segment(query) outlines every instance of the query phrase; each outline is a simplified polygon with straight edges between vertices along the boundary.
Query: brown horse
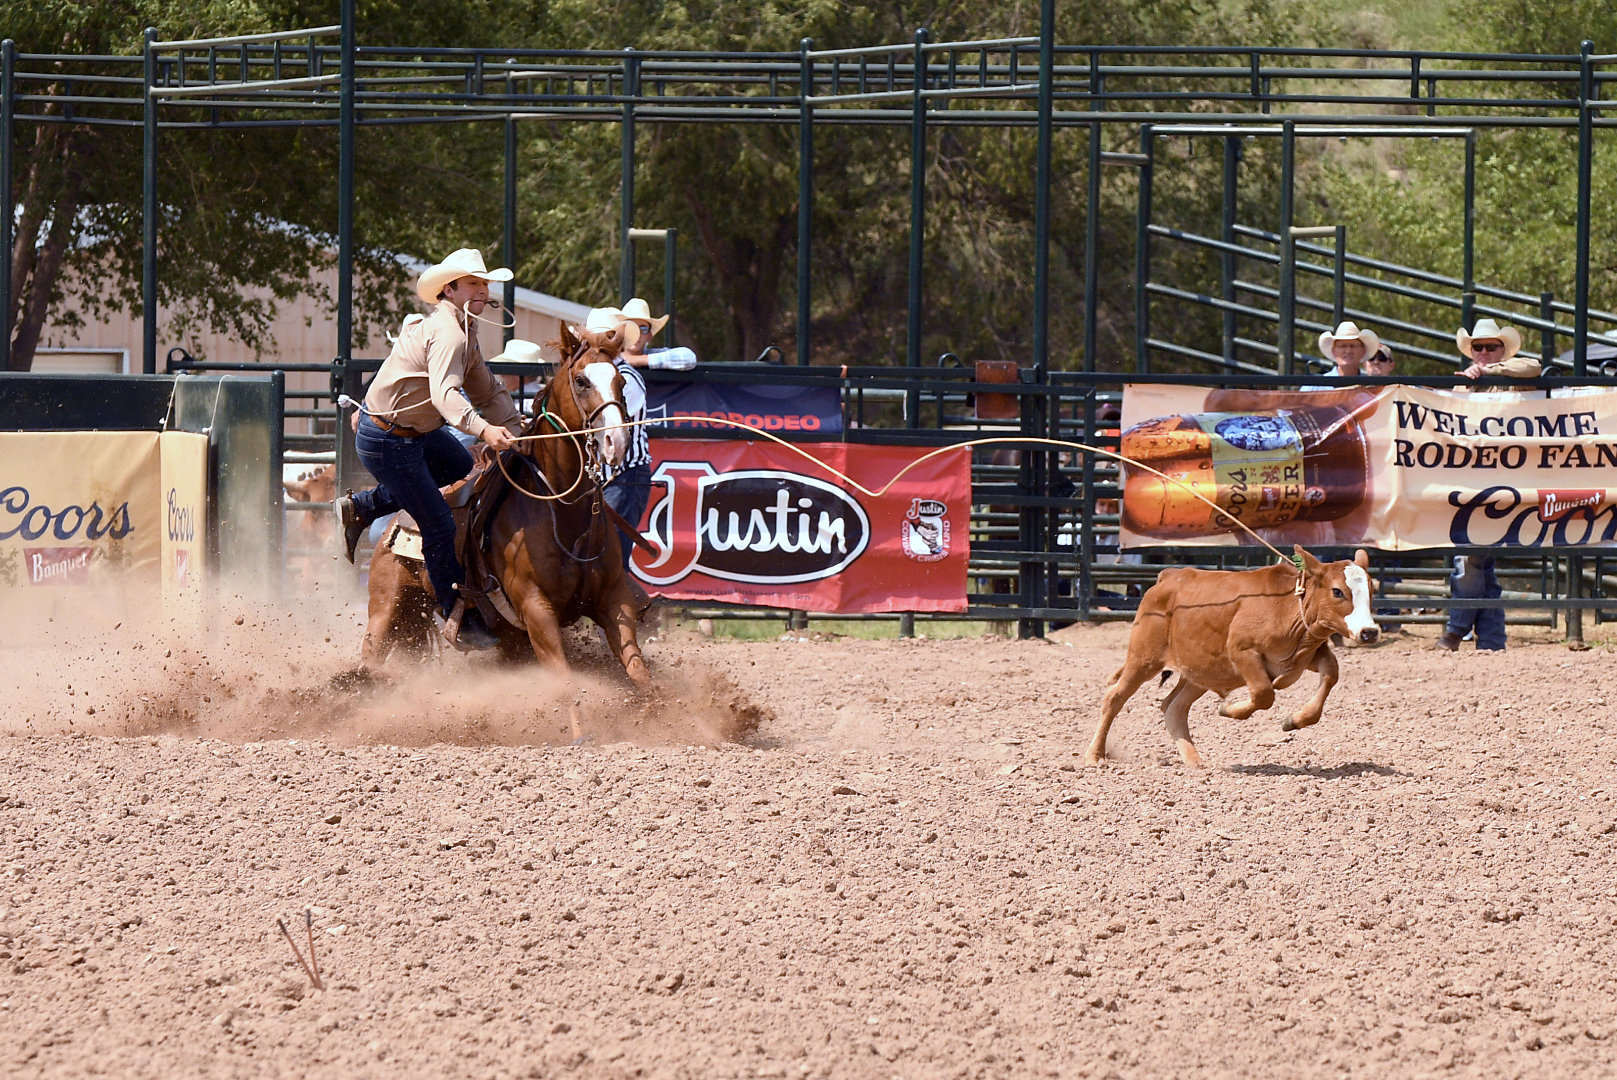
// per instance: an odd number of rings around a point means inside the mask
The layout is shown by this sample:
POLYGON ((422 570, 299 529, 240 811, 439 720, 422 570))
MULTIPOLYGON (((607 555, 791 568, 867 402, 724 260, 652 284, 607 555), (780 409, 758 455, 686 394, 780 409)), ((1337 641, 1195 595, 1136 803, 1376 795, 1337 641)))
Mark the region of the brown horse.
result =
MULTIPOLYGON (((609 646, 636 685, 649 686, 649 674, 637 640, 636 626, 645 601, 633 592, 622 565, 620 540, 608 517, 601 491, 601 466, 621 464, 629 442, 623 398, 624 379, 611 362, 624 345, 621 329, 603 334, 576 330, 564 324, 559 345, 566 360, 558 368, 522 434, 564 436, 526 441, 502 455, 499 469, 479 486, 479 500, 488 500, 505 488, 497 509, 487 520, 488 579, 468 582, 469 591, 483 590, 500 599, 522 629, 497 621, 502 655, 513 662, 530 652, 542 664, 562 672, 568 668, 560 631, 587 614, 602 628, 609 646)), ((401 557, 389 547, 390 528, 375 548, 370 569, 368 626, 362 649, 362 669, 377 670, 395 644, 432 641, 432 588, 422 562, 401 557)))

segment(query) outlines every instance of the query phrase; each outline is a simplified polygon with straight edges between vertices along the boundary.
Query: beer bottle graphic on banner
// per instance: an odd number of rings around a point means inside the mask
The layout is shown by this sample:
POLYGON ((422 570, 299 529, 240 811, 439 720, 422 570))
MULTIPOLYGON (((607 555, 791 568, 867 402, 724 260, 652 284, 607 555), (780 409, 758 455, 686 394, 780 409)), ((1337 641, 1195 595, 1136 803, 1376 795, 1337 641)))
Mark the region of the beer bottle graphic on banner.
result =
POLYGON ((1312 407, 1261 413, 1198 413, 1151 418, 1136 424, 1121 434, 1121 455, 1167 474, 1171 481, 1124 462, 1123 526, 1132 532, 1164 540, 1208 536, 1238 530, 1235 520, 1255 530, 1296 521, 1330 521, 1344 517, 1362 505, 1367 495, 1369 464, 1365 434, 1350 408, 1312 407), (1219 511, 1196 498, 1192 492, 1212 501, 1219 511))

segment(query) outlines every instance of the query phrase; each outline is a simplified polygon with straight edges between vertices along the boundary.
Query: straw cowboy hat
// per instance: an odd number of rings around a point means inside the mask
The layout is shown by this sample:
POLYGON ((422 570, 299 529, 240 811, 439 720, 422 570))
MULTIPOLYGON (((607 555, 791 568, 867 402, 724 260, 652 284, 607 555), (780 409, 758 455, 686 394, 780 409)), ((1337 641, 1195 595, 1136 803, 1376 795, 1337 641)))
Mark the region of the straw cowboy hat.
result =
POLYGON ((641 298, 635 297, 627 301, 621 310, 622 317, 626 320, 632 320, 638 322, 646 322, 651 324, 650 336, 654 337, 666 324, 670 317, 666 314, 660 317, 655 318, 651 316, 648 302, 641 298))
POLYGON ((1477 321, 1469 335, 1463 327, 1456 331, 1456 340, 1459 351, 1468 358, 1476 360, 1473 350, 1473 342, 1496 340, 1502 343, 1504 347, 1503 353, 1489 358, 1487 363, 1498 363, 1513 358, 1521 347, 1522 339, 1519 331, 1512 327, 1500 327, 1492 318, 1485 318, 1477 321))
POLYGON ((1367 329, 1360 329, 1353 321, 1343 321, 1336 328, 1334 332, 1328 331, 1321 334, 1319 338, 1319 346, 1322 355, 1331 359, 1334 345, 1340 340, 1359 340, 1365 347, 1366 356, 1373 355, 1380 347, 1379 337, 1372 331, 1367 329))
POLYGON ((490 362, 513 362, 535 364, 542 364, 548 362, 543 355, 541 347, 537 344, 526 340, 513 338, 506 345, 503 352, 497 356, 490 358, 490 362))
POLYGON ((591 308, 586 319, 585 331, 593 333, 609 333, 620 330, 623 332, 623 348, 631 348, 639 341, 639 326, 620 309, 613 307, 591 308))
POLYGON ((446 259, 422 272, 417 282, 417 295, 424 303, 435 304, 439 298, 439 294, 448 283, 463 277, 476 277, 488 282, 504 282, 512 280, 513 274, 509 268, 501 267, 491 271, 486 268, 482 254, 477 249, 463 248, 451 253, 446 259))

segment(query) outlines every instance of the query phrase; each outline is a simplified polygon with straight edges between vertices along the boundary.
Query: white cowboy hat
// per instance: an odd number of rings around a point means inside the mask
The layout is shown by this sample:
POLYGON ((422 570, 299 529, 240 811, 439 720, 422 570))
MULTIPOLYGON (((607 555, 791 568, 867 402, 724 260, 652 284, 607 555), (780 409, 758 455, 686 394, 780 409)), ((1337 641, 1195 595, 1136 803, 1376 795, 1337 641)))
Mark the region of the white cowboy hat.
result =
POLYGON ((1463 327, 1456 331, 1456 340, 1459 351, 1468 358, 1476 360, 1472 346, 1475 341, 1497 340, 1503 344, 1504 350, 1501 355, 1489 359, 1487 363, 1497 363, 1514 357, 1521 347, 1522 341, 1519 331, 1512 327, 1500 327, 1492 318, 1485 318, 1477 321, 1469 335, 1463 327))
POLYGON ((588 332, 597 333, 610 333, 621 329, 624 334, 624 348, 631 348, 639 341, 639 328, 633 317, 625 315, 621 309, 609 307, 605 308, 594 308, 589 311, 584 329, 588 332))
POLYGON ((489 282, 504 282, 512 280, 513 274, 509 268, 501 267, 491 271, 486 268, 482 254, 477 249, 463 248, 451 253, 446 259, 422 272, 417 283, 417 295, 426 304, 435 304, 442 289, 451 282, 463 277, 476 277, 489 282))
POLYGON ((539 344, 526 340, 513 338, 506 345, 502 353, 492 358, 488 362, 512 362, 534 364, 548 363, 539 344))
POLYGON ((1380 347, 1379 337, 1372 331, 1367 329, 1360 329, 1353 321, 1343 321, 1336 328, 1334 332, 1328 331, 1322 333, 1319 338, 1319 345, 1322 356, 1333 358, 1332 349, 1338 340, 1358 340, 1364 345, 1367 355, 1373 355, 1380 347))
POLYGON ((626 320, 651 323, 650 336, 655 336, 666 324, 670 316, 666 315, 656 318, 651 317, 648 302, 641 298, 636 297, 626 301, 621 310, 622 317, 626 320))

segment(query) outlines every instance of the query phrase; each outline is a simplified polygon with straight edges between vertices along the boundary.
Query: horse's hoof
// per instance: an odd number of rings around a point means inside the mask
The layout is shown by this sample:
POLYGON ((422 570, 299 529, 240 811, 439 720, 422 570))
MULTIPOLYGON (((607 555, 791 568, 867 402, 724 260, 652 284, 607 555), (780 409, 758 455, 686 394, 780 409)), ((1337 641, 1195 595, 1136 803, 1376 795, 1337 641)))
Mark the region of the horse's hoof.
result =
POLYGON ((1281 724, 1281 730, 1284 732, 1290 732, 1297 730, 1297 726, 1293 719, 1288 718, 1281 724))
POLYGON ((351 692, 372 684, 378 681, 378 677, 371 669, 361 666, 356 668, 339 672, 330 677, 329 684, 333 690, 341 692, 351 692))

